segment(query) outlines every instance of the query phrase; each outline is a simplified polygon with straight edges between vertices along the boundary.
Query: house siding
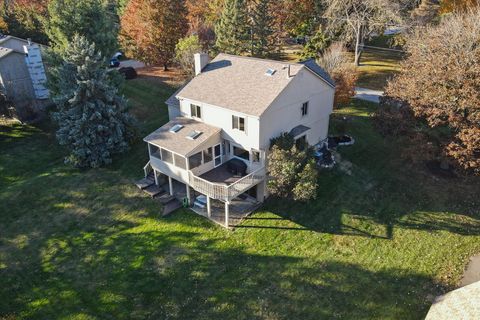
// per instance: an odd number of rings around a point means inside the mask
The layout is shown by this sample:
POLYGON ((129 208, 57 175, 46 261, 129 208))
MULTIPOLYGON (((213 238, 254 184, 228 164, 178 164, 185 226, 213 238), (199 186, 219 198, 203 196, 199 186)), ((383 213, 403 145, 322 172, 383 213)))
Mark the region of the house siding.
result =
POLYGON ((296 77, 275 100, 260 118, 260 148, 265 150, 269 148, 270 143, 270 139, 279 135, 283 132, 288 132, 295 127, 299 125, 305 125, 311 129, 306 132, 308 144, 313 145, 321 141, 326 138, 328 134, 329 118, 333 108, 334 89, 308 70, 302 69, 296 77), (303 103, 309 101, 308 114, 302 117, 301 108, 303 103))
POLYGON ((187 99, 181 99, 180 104, 180 114, 185 117, 190 117, 190 104, 200 105, 202 109, 202 117, 200 120, 210 125, 221 128, 223 129, 222 134, 223 138, 234 142, 247 150, 256 149, 258 150, 260 147, 258 138, 260 133, 259 120, 258 118, 233 111, 215 106, 187 99), (232 128, 232 115, 243 117, 246 119, 246 132, 245 132, 232 128))

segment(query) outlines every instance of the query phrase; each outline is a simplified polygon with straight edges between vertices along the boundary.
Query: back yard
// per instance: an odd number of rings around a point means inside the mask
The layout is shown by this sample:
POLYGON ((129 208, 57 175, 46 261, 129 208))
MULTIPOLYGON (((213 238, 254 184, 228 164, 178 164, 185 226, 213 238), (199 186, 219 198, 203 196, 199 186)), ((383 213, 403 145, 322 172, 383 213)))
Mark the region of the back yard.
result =
MULTIPOLYGON (((457 285, 469 256, 480 251, 480 184, 478 180, 436 177, 423 168, 413 168, 399 159, 400 142, 384 140, 373 130, 370 115, 376 105, 353 101, 350 106, 336 112, 336 117, 349 116, 348 130, 358 142, 353 146, 341 149, 344 171, 338 168, 321 173, 319 195, 315 202, 304 204, 272 199, 234 231, 227 231, 186 210, 181 210, 166 218, 160 218, 160 205, 143 195, 131 182, 140 176, 147 158, 145 145, 139 140, 129 153, 115 159, 115 164, 109 168, 81 171, 63 165, 63 151, 56 143, 48 123, 37 127, 6 123, 0 124, 0 318, 13 319, 314 319, 332 318, 353 319, 420 319, 425 316, 433 297, 457 285)), ((174 85, 144 77, 127 83, 125 93, 131 100, 132 110, 140 120, 142 135, 167 122, 167 111, 163 102, 174 89, 174 85)))

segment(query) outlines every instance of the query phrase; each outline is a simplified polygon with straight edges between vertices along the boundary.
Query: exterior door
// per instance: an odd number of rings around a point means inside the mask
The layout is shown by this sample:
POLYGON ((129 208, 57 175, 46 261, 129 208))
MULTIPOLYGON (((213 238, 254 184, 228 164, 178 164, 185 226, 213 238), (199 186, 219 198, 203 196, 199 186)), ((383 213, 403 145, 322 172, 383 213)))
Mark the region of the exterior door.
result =
POLYGON ((217 167, 221 165, 222 163, 222 145, 220 144, 218 144, 214 146, 214 166, 217 167))

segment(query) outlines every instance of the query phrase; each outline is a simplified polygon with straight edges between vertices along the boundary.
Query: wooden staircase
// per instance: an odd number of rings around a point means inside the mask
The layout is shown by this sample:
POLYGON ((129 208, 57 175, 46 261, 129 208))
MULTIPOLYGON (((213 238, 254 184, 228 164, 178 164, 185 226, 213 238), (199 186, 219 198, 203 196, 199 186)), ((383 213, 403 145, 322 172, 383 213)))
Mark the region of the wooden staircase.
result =
POLYGON ((154 173, 151 168, 150 163, 146 163, 148 164, 144 167, 145 173, 145 178, 135 182, 135 185, 146 193, 152 198, 158 200, 162 204, 163 208, 162 216, 165 216, 182 207, 182 205, 178 199, 171 195, 167 192, 161 187, 156 185, 154 173))

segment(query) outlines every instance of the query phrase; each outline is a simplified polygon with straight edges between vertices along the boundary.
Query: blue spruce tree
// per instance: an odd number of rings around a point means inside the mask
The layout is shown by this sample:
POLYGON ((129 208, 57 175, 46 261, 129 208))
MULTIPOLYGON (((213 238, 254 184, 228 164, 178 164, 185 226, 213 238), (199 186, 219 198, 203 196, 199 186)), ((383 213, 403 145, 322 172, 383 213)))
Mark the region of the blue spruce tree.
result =
POLYGON ((95 45, 89 42, 83 37, 76 35, 65 51, 63 62, 56 70, 59 77, 59 87, 53 98, 58 110, 53 113, 53 118, 58 126, 56 137, 60 144, 66 146, 70 152, 64 161, 77 167, 97 167, 111 163, 113 154, 126 151, 129 146, 129 141, 134 137, 134 118, 127 112, 127 103, 124 97, 118 94, 118 90, 105 67, 105 62, 100 53, 96 52, 95 45))

